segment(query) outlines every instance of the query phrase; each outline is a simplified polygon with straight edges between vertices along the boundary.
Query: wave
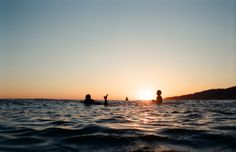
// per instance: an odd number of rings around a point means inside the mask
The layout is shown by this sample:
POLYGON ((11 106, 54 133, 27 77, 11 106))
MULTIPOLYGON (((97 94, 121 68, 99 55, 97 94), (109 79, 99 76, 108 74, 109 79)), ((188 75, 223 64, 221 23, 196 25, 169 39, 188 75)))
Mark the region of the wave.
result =
POLYGON ((62 152, 67 151, 71 152, 84 151, 128 151, 132 152, 149 151, 212 151, 227 151, 232 152, 236 150, 236 126, 235 121, 236 117, 235 110, 235 102, 219 101, 211 101, 213 106, 209 106, 209 103, 205 104, 201 101, 194 102, 190 100, 188 103, 182 102, 177 105, 178 101, 158 106, 152 104, 139 102, 129 102, 113 101, 110 106, 106 107, 102 106, 95 106, 85 107, 81 104, 74 101, 66 101, 58 103, 57 101, 14 101, 10 101, 0 102, 1 111, 0 112, 0 152, 31 151, 39 151, 62 152), (222 103, 222 107, 218 106, 222 103))

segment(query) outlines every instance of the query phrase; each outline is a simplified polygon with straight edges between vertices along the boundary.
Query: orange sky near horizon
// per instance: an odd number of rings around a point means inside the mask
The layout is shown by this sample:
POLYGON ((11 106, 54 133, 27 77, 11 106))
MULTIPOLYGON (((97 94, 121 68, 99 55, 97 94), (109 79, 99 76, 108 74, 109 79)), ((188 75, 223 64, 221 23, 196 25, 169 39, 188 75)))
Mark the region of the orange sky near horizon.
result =
POLYGON ((130 86, 122 84, 120 88, 116 87, 112 88, 111 86, 100 87, 102 86, 91 88, 87 87, 87 88, 80 87, 79 85, 73 84, 69 85, 61 84, 58 85, 54 84, 43 85, 36 87, 37 86, 32 87, 27 84, 18 84, 16 83, 8 88, 4 88, 4 90, 0 90, 0 98, 39 98, 62 99, 84 99, 85 94, 91 94, 93 99, 103 100, 103 96, 109 92, 109 100, 124 100, 126 96, 131 100, 150 100, 156 98, 156 90, 161 88, 163 98, 180 95, 188 94, 205 90, 209 89, 222 88, 228 88, 234 85, 228 86, 207 86, 191 85, 185 86, 180 84, 176 85, 166 84, 167 85, 161 84, 158 88, 153 85, 138 85, 140 84, 130 86), (17 86, 26 86, 21 88, 17 86), (35 88, 37 89, 30 89, 35 88))

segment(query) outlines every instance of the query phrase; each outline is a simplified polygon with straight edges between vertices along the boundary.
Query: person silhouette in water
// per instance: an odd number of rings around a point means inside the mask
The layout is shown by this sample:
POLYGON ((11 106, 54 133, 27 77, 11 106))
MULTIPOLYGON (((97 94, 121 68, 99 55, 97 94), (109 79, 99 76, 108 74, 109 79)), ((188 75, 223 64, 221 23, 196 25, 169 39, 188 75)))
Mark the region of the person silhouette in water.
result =
POLYGON ((163 100, 161 96, 161 92, 162 94, 161 90, 157 90, 157 94, 156 92, 157 96, 156 99, 156 103, 161 104, 163 100))
POLYGON ((95 104, 95 102, 92 98, 91 100, 91 96, 92 95, 88 94, 85 96, 85 100, 82 102, 85 104, 95 104))
MULTIPOLYGON (((87 105, 94 104, 99 105, 103 104, 99 102, 94 102, 96 101, 92 99, 90 94, 88 94, 85 96, 85 100, 82 102, 87 105)), ((107 106, 108 104, 107 100, 108 94, 105 96, 104 97, 104 105, 107 106)))

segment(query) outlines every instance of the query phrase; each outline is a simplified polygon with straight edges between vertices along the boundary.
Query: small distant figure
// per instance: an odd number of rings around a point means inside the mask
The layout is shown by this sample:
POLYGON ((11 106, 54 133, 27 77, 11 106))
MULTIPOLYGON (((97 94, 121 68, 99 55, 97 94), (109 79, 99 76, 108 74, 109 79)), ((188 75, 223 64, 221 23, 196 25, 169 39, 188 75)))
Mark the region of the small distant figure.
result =
POLYGON ((156 99, 156 103, 161 104, 163 100, 161 96, 161 92, 162 94, 161 90, 157 90, 157 94, 156 92, 157 96, 156 99))
POLYGON ((109 94, 108 93, 105 97, 104 95, 104 105, 107 106, 108 105, 107 98, 109 94))
POLYGON ((125 101, 129 101, 128 97, 126 97, 125 101))
POLYGON ((85 96, 85 100, 82 102, 85 104, 94 104, 95 102, 92 98, 91 100, 91 96, 92 95, 88 94, 85 96))
MULTIPOLYGON (((85 96, 85 100, 83 102, 84 104, 89 105, 93 104, 98 105, 102 105, 102 103, 98 102, 94 102, 96 101, 92 99, 90 94, 88 94, 85 96)), ((107 106, 108 104, 108 100, 107 102, 108 93, 105 97, 104 95, 104 105, 107 106)))

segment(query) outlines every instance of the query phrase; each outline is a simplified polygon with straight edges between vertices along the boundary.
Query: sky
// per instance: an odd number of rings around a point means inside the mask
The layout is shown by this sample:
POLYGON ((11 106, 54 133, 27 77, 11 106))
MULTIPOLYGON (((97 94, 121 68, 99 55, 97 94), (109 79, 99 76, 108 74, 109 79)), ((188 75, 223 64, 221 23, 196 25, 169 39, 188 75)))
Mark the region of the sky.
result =
POLYGON ((0 0, 0 98, 48 98, 81 99, 89 92, 94 99, 102 99, 105 94, 109 93, 109 99, 125 99, 126 95, 130 99, 142 99, 155 98, 157 89, 162 90, 162 96, 165 97, 185 94, 212 88, 226 88, 236 85, 236 0, 49 0, 0 0))

